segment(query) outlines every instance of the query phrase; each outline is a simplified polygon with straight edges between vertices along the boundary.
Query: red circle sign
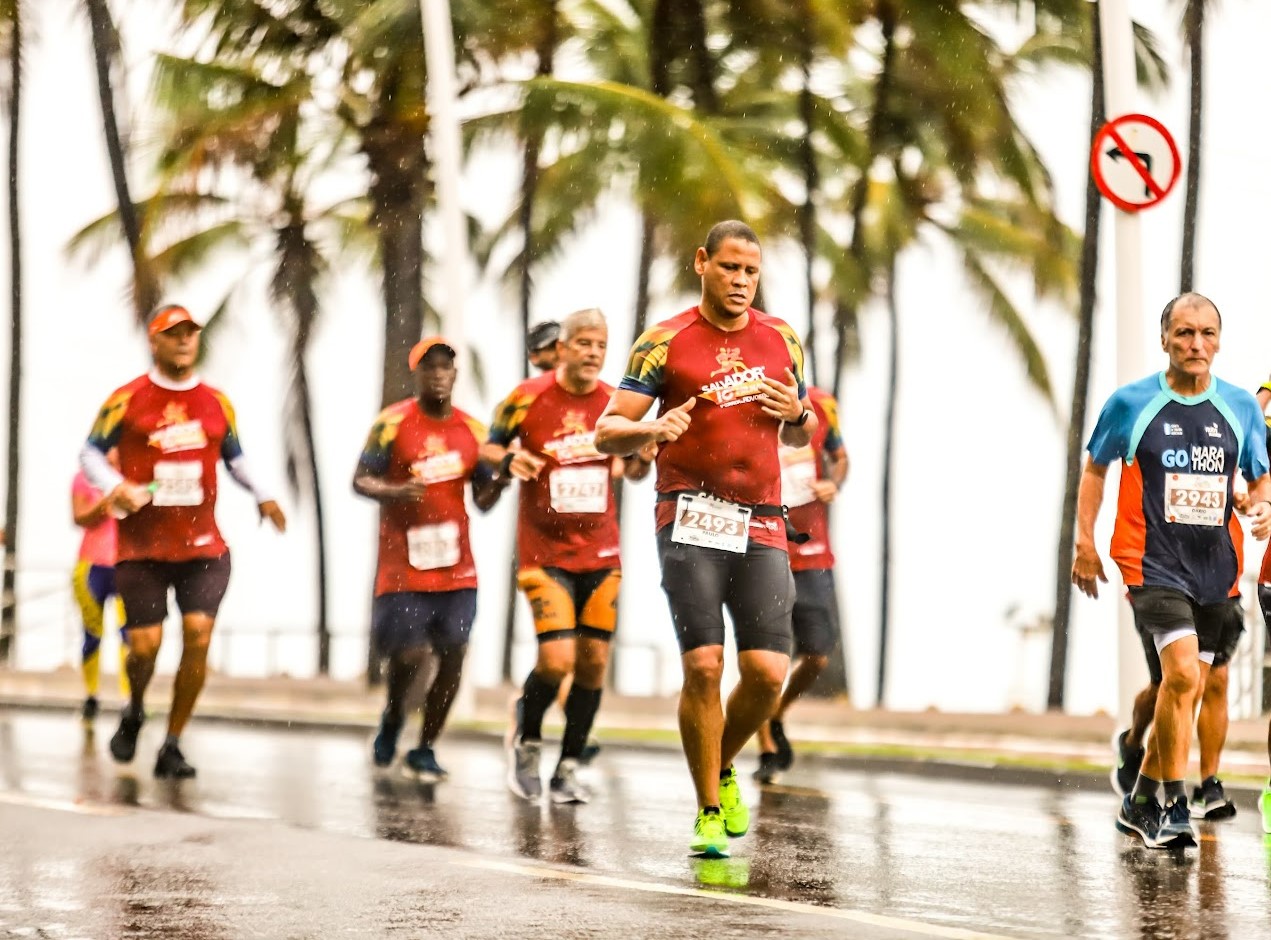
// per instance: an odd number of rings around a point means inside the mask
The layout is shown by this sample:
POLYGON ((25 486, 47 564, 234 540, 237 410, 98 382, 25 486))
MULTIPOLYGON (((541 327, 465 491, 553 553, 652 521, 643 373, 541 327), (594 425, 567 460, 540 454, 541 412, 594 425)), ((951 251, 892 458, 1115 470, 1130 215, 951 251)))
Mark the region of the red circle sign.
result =
POLYGON ((1156 205, 1164 199, 1176 184, 1181 172, 1181 160, 1178 148, 1168 130, 1154 118, 1140 114, 1126 114, 1107 122, 1096 134, 1091 148, 1091 173, 1101 193, 1122 211, 1135 212, 1156 205))

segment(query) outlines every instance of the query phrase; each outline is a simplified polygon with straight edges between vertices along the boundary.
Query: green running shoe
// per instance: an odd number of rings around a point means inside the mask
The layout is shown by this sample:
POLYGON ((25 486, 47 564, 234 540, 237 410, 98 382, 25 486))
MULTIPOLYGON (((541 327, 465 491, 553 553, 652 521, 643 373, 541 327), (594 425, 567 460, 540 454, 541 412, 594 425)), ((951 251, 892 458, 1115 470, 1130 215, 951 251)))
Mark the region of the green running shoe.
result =
POLYGON ((745 835, 749 827, 750 815, 749 810, 742 798, 735 767, 730 767, 726 776, 721 776, 719 788, 720 807, 725 831, 729 837, 739 837, 745 835))
POLYGON ((1260 797, 1260 805, 1262 817, 1262 825, 1264 833, 1271 834, 1271 779, 1269 779, 1260 797))
POLYGON ((710 858, 725 858, 729 856, 728 842, 722 816, 719 812, 709 813, 701 809, 696 818, 693 837, 690 846, 692 852, 710 858))

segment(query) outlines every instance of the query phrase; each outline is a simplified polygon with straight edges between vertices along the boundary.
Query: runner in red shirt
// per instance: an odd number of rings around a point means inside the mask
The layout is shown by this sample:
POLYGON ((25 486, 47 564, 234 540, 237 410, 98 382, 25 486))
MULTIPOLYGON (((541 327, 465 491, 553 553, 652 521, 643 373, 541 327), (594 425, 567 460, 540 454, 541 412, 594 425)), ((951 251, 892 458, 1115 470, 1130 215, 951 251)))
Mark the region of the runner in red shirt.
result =
POLYGON ((484 425, 452 405, 451 395, 456 377, 455 350, 437 336, 419 341, 407 356, 418 394, 384 408, 372 427, 352 482, 355 492, 380 502, 379 548, 372 627, 375 648, 389 657, 386 705, 372 750, 376 766, 389 767, 395 755, 408 693, 431 650, 438 665, 423 702, 419 746, 405 754, 403 770, 428 783, 444 779, 448 774, 437 762, 434 750, 458 689, 477 602, 477 572, 470 545, 465 489, 470 484, 477 507, 484 512, 496 502, 503 488, 493 481, 490 469, 480 462, 479 448, 486 435, 484 425))
POLYGON ((663 583, 681 648, 684 679, 679 708, 681 738, 697 793, 699 809, 691 849, 716 857, 728 855, 727 836, 742 836, 749 827, 749 811, 741 797, 733 759, 776 706, 789 663, 794 588, 787 553, 787 531, 782 507, 778 445, 807 446, 818 425, 803 385, 803 350, 787 323, 751 308, 760 275, 761 251, 756 234, 742 222, 730 221, 714 225, 693 264, 703 286, 700 305, 648 330, 634 345, 626 375, 597 426, 596 445, 603 453, 626 454, 658 442, 656 524, 663 583), (729 607, 737 643, 740 680, 723 708, 720 699, 724 636, 723 606, 729 607), (641 420, 655 400, 661 401, 657 419, 641 420))
POLYGON ((225 462, 233 479, 254 495, 262 519, 268 518, 281 533, 286 520, 278 504, 251 481, 239 441, 233 408, 222 393, 203 383, 195 373, 201 327, 184 307, 167 305, 153 314, 148 327, 154 369, 115 391, 102 407, 80 457, 88 482, 106 494, 117 511, 127 515, 118 522, 117 590, 124 604, 129 648, 127 669, 132 695, 110 744, 113 757, 122 764, 132 761, 144 715, 144 694, 151 678, 162 637, 169 588, 174 589, 183 624, 183 655, 175 678, 167 735, 154 767, 156 777, 192 778, 196 770, 183 757, 178 742, 206 678, 207 652, 217 612, 229 581, 230 555, 215 521, 218 458, 225 462), (112 468, 105 454, 118 447, 119 469, 112 468))
MULTIPOLYGON (((84 530, 72 579, 73 594, 80 609, 84 630, 81 668, 86 694, 81 716, 87 721, 94 720, 99 710, 100 649, 104 633, 106 606, 111 597, 115 599, 116 621, 120 625, 119 682, 121 694, 126 700, 129 696, 126 668, 127 633, 122 629, 125 615, 115 587, 117 522, 112 513, 111 500, 90 483, 81 469, 72 480, 72 511, 74 522, 84 530)), ((107 456, 112 466, 117 466, 118 454, 114 449, 107 456)))
POLYGON ((817 428, 809 445, 800 448, 781 447, 783 500, 793 529, 808 536, 805 541, 790 543, 789 550, 796 591, 792 619, 796 661, 772 718, 759 728, 760 764, 754 776, 762 783, 776 783, 779 773, 790 768, 794 755, 784 730, 784 716, 793 703, 812 686, 825 669, 840 637, 837 601, 833 570, 835 561, 829 538, 829 505, 835 499, 848 473, 848 458, 841 435, 837 402, 827 391, 809 385, 808 398, 817 419, 817 428))
POLYGON ((652 453, 617 459, 600 454, 594 447, 595 423, 608 404, 613 390, 598 379, 607 347, 607 325, 599 309, 574 312, 561 322, 557 369, 524 381, 497 407, 484 457, 500 467, 500 477, 520 479, 517 552, 520 560, 518 584, 532 605, 539 654, 516 705, 517 722, 509 736, 509 787, 520 797, 538 801, 542 794, 539 764, 543 715, 568 677, 574 677, 564 705, 566 722, 559 761, 548 788, 556 803, 586 802, 590 795, 575 777, 599 706, 616 616, 620 572, 618 519, 611 483, 617 477, 639 480, 648 474, 652 453))

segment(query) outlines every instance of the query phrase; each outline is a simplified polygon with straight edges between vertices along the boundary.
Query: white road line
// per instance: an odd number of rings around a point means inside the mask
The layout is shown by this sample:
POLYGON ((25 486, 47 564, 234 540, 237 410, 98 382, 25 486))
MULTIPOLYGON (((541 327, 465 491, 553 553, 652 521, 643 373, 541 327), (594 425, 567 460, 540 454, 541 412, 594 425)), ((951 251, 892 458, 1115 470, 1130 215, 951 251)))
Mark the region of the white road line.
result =
POLYGON ((948 940, 1012 940, 1005 935, 986 933, 852 910, 777 899, 743 895, 650 882, 632 880, 603 875, 485 859, 471 859, 461 863, 469 867, 530 877, 547 878, 629 890, 672 895, 688 896, 844 920, 866 925, 948 940))
POLYGON ((128 811, 122 807, 92 803, 78 803, 73 801, 45 798, 18 792, 0 791, 0 803, 17 806, 67 812, 83 815, 110 817, 126 815, 128 811))

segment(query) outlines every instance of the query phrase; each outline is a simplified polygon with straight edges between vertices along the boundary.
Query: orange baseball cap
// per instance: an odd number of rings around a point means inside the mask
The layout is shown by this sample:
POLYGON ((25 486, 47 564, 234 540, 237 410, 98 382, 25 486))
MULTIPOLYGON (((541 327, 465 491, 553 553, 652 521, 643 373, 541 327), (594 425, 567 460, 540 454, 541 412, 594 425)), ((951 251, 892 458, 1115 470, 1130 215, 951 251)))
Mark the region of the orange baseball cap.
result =
POLYGON ((203 328, 184 307, 177 305, 169 305, 161 308, 154 314, 148 325, 148 335, 152 337, 159 333, 164 332, 182 323, 192 323, 199 331, 203 328))
POLYGON ((408 357, 409 368, 413 371, 425 355, 433 348, 439 347, 449 352, 452 357, 456 357, 456 350, 441 336, 425 337, 414 345, 410 351, 408 357))

